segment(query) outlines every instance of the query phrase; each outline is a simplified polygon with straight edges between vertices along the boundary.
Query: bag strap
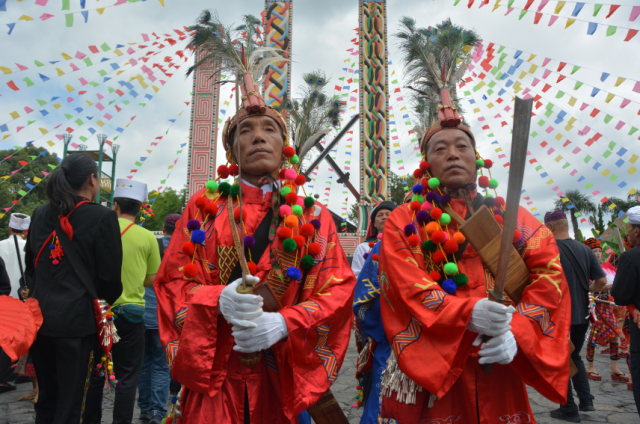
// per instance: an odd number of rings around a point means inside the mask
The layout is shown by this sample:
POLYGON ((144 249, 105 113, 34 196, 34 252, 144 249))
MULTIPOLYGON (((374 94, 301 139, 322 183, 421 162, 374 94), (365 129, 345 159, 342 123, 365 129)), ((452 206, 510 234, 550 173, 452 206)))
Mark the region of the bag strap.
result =
POLYGON ((162 260, 163 257, 165 248, 164 247, 164 243, 162 239, 163 238, 158 238, 160 239, 156 239, 159 247, 159 253, 162 260))
POLYGON ((17 235, 13 235, 17 256, 18 256, 18 260, 21 276, 21 281, 23 284, 19 287, 22 289, 26 286, 26 282, 23 268, 22 263, 22 259, 20 253, 19 245, 17 239, 17 235))
POLYGON ((90 276, 84 264, 80 258, 74 245, 68 237, 67 233, 63 230, 59 219, 54 219, 55 223, 56 234, 62 246, 66 258, 68 259, 71 266, 85 287, 85 288, 92 299, 98 299, 97 292, 94 286, 92 285, 90 276))
POLYGON ((589 280, 584 273, 583 267, 579 264, 577 259, 571 249, 566 246, 561 242, 557 242, 558 247, 567 258, 570 262, 575 271, 578 275, 583 286, 588 292, 589 286, 588 282, 589 280))

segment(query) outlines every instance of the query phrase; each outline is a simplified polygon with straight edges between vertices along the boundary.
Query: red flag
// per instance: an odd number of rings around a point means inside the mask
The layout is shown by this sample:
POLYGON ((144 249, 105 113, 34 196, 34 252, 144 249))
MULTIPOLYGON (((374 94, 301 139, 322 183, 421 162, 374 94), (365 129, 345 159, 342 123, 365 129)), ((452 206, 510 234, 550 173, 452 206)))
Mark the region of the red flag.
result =
POLYGON ((534 1, 535 0, 527 0, 527 2, 524 8, 524 10, 528 10, 530 6, 531 6, 534 1))
POLYGON ((605 17, 607 18, 611 17, 614 12, 621 6, 619 5, 612 4, 610 7, 610 10, 607 16, 605 17))
POLYGON ((342 89, 342 87, 337 85, 335 85, 334 89, 338 91, 341 91, 342 89))
POLYGON ((563 75, 559 75, 558 80, 557 78, 557 83, 558 83, 565 79, 567 77, 563 75))
POLYGON ((534 24, 538 24, 543 14, 539 12, 536 12, 535 15, 534 20, 534 24))
POLYGON ((626 37, 624 41, 626 42, 631 40, 638 32, 640 30, 633 29, 629 29, 626 37))
POLYGON ((95 46, 88 46, 89 50, 93 53, 99 53, 99 51, 97 47, 95 46))
POLYGON ((598 109, 594 108, 590 115, 591 117, 595 117, 600 111, 598 109))
POLYGON ((559 66, 558 67, 557 72, 560 72, 566 65, 566 63, 564 62, 560 62, 559 66))
POLYGON ((19 89, 13 81, 12 80, 8 82, 7 85, 8 86, 13 90, 15 91, 19 91, 19 89))

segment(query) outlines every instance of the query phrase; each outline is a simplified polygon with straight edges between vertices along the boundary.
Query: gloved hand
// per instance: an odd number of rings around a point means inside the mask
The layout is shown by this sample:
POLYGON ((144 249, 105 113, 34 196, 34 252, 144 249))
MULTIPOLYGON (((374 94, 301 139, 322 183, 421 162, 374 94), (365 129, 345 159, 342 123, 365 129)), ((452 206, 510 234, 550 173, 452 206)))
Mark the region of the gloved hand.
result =
POLYGON ((510 323, 515 309, 511 306, 507 307, 501 304, 491 301, 487 298, 483 298, 474 305, 471 318, 467 325, 468 330, 476 333, 493 337, 499 336, 510 330, 510 323))
MULTIPOLYGON (((481 358, 478 360, 479 364, 483 364, 498 363, 504 365, 511 363, 517 352, 517 342, 510 329, 509 331, 482 344, 481 350, 477 353, 481 358)), ((474 345, 478 346, 481 338, 479 336, 474 343, 474 345)))
POLYGON ((232 349, 244 353, 258 352, 267 349, 279 341, 288 336, 288 330, 283 316, 277 312, 266 312, 257 318, 251 321, 257 326, 250 328, 234 326, 232 329, 232 334, 235 340, 236 346, 232 349))
MULTIPOLYGON (((222 291, 219 300, 219 310, 230 325, 245 327, 256 327, 256 324, 250 321, 261 316, 263 312, 262 308, 263 300, 261 296, 250 294, 243 294, 237 293, 237 287, 243 282, 241 277, 226 286, 222 291)), ((250 275, 246 275, 247 281, 257 285, 259 278, 250 275)))

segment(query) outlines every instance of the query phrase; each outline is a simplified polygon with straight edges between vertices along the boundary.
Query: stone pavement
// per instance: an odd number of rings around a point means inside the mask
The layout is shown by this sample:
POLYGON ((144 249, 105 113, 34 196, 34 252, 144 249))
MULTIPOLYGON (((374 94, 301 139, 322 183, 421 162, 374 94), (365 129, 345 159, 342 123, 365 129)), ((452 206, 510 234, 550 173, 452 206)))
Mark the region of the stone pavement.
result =
MULTIPOLYGON (((592 393, 595 397, 595 412, 586 413, 580 412, 583 423, 640 423, 631 391, 627 390, 625 383, 612 382, 608 374, 609 366, 608 355, 596 354, 595 359, 597 368, 603 377, 602 381, 597 382, 590 380, 592 393)), ((332 387, 332 391, 345 412, 351 424, 358 424, 363 410, 352 408, 356 394, 356 381, 353 377, 355 373, 356 350, 353 336, 344 363, 338 378, 332 387)), ((17 398, 31 389, 31 383, 18 384, 18 390, 0 395, 0 424, 25 424, 34 422, 34 413, 33 404, 29 402, 18 402, 17 398)), ((550 402, 530 388, 529 396, 536 421, 540 424, 559 424, 564 422, 550 417, 549 413, 552 409, 556 409, 557 405, 550 402)), ((113 393, 105 394, 103 413, 103 423, 109 423, 113 406, 113 393)), ((619 362, 621 370, 628 374, 627 364, 623 360, 619 362)), ((134 423, 141 423, 137 419, 139 412, 136 407, 134 423)))

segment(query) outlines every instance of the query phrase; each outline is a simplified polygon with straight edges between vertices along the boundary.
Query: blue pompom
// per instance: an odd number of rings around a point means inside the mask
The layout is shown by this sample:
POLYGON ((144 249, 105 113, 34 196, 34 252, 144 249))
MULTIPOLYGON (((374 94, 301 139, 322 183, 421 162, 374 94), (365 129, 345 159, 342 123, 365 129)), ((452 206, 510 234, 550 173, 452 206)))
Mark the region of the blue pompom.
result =
POLYGON ((288 278, 289 278, 296 281, 301 279, 302 275, 299 269, 295 267, 289 267, 286 272, 288 278))
POLYGON ((411 235, 416 233, 416 228, 414 224, 407 224, 404 228, 404 232, 407 237, 411 235))
POLYGON ((495 199, 491 197, 485 197, 483 201, 484 205, 485 205, 490 209, 494 207, 495 205, 495 199))
POLYGON ((174 404, 177 402, 177 396, 175 395, 174 394, 171 398, 171 403, 174 404))
POLYGON ((421 225, 425 225, 429 222, 430 218, 429 212, 422 210, 421 210, 417 212, 416 217, 417 222, 421 225))
POLYGON ((426 200, 431 203, 433 202, 438 203, 439 201, 439 197, 437 193, 433 192, 429 192, 426 196, 426 200))
POLYGON ((52 245, 49 245, 49 249, 51 250, 55 249, 55 245, 54 244, 50 244, 52 245))
POLYGON ((194 219, 190 219, 187 223, 187 229, 191 231, 198 230, 200 229, 201 225, 201 224, 198 220, 194 219))
POLYGON ((442 283, 442 287, 446 293, 451 295, 455 293, 457 289, 457 285, 455 283, 452 279, 447 279, 442 283))
POLYGON ((201 230, 194 230, 191 235, 191 241, 196 244, 202 244, 205 242, 206 236, 205 232, 201 230))
POLYGON ((415 184, 412 189, 413 193, 418 194, 422 194, 423 190, 423 189, 422 185, 418 184, 415 184))

